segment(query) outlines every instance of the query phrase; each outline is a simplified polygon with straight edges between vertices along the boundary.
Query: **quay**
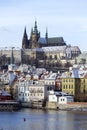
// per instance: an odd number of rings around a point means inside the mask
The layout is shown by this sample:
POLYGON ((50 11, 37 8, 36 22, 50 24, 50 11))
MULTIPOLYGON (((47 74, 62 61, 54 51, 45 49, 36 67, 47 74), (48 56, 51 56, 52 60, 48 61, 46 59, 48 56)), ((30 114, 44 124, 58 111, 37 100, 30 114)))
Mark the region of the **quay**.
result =
POLYGON ((58 105, 60 111, 61 110, 67 110, 70 111, 68 110, 73 111, 86 111, 87 113, 87 102, 71 102, 73 103, 61 104, 58 105))
POLYGON ((47 109, 53 110, 51 109, 56 110, 60 110, 73 111, 86 111, 87 113, 87 102, 75 102, 64 104, 60 104, 52 102, 47 102, 46 106, 46 110, 47 109))
POLYGON ((0 111, 13 111, 18 110, 22 108, 38 109, 51 110, 57 110, 72 111, 82 111, 87 112, 87 103, 85 102, 74 102, 65 104, 61 104, 54 102, 47 102, 45 103, 41 102, 37 102, 35 101, 31 103, 31 106, 30 103, 22 103, 16 102, 12 101, 14 102, 10 101, 12 102, 8 101, 10 102, 0 102, 0 111))
POLYGON ((20 103, 21 107, 21 108, 25 108, 38 109, 44 109, 46 105, 46 103, 42 101, 31 101, 33 102, 28 103, 30 102, 26 102, 20 103))
POLYGON ((6 101, 4 102, 0 102, 0 111, 8 111, 19 110, 20 109, 20 105, 19 102, 11 101, 6 101))
POLYGON ((21 103, 20 107, 21 105, 21 109, 22 108, 38 109, 51 110, 57 110, 72 111, 86 111, 87 113, 87 102, 72 102, 65 104, 60 104, 56 102, 49 102, 47 101, 46 103, 35 101, 31 103, 31 105, 28 103, 21 103))

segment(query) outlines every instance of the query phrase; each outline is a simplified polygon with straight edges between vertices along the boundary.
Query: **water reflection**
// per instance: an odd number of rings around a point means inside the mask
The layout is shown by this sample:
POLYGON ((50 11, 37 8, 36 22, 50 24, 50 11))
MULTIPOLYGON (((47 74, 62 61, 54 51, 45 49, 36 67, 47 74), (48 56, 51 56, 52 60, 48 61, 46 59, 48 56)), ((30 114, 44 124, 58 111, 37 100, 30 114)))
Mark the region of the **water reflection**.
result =
POLYGON ((47 111, 26 109, 22 109, 21 111, 15 112, 0 112, 0 128, 3 128, 3 130, 87 130, 87 113, 78 112, 56 111, 47 111), (24 118, 26 119, 24 122, 24 118))

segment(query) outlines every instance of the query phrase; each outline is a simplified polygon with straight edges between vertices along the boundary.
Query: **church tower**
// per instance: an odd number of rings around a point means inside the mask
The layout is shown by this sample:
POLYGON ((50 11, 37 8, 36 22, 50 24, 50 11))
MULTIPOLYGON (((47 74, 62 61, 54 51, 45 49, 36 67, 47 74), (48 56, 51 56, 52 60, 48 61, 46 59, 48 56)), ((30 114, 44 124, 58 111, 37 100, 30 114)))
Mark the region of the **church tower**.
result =
POLYGON ((28 41, 28 37, 26 32, 26 28, 25 26, 24 33, 22 43, 22 47, 23 49, 27 49, 29 45, 28 41))
POLYGON ((31 33, 29 47, 31 49, 40 47, 39 46, 38 40, 40 37, 40 32, 38 32, 37 26, 37 22, 35 20, 35 24, 34 28, 31 29, 31 33))
POLYGON ((46 27, 46 34, 45 35, 46 43, 48 43, 48 31, 46 27))
POLYGON ((12 47, 11 55, 10 64, 14 64, 14 59, 13 48, 15 47, 12 47))

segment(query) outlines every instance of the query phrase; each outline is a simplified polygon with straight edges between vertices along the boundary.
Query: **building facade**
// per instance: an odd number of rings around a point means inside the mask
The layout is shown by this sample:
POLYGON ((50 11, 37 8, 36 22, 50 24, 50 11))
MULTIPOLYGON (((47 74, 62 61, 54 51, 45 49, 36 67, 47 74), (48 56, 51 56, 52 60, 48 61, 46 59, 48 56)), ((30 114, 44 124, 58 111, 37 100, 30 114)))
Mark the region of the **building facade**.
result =
POLYGON ((32 65, 35 65, 39 67, 47 67, 45 68, 51 67, 49 68, 54 67, 58 67, 64 65, 62 66, 66 65, 66 63, 74 64, 76 62, 76 58, 80 53, 81 55, 81 52, 78 46, 71 46, 66 44, 63 38, 64 37, 50 37, 49 39, 48 34, 47 28, 46 31, 45 37, 41 37, 40 32, 38 30, 37 26, 37 22, 35 21, 34 29, 33 27, 31 30, 30 38, 28 40, 27 31, 26 33, 26 28, 25 28, 23 37, 22 42, 22 59, 23 63, 28 63, 32 65))
POLYGON ((70 72, 64 72, 66 73, 62 74, 61 78, 62 82, 62 91, 70 94, 73 95, 77 102, 78 101, 87 101, 87 68, 80 67, 80 69, 77 65, 77 68, 73 68, 68 71, 70 72))
POLYGON ((67 78, 62 78, 62 92, 68 93, 74 96, 74 97, 78 95, 80 88, 80 79, 78 78, 66 77, 67 78))
POLYGON ((64 37, 50 37, 49 38, 47 28, 46 30, 45 37, 41 37, 41 35, 39 31, 38 30, 37 23, 35 20, 35 24, 33 28, 31 30, 30 37, 28 40, 28 36, 26 31, 26 27, 25 27, 23 36, 22 41, 22 47, 21 49, 12 47, 13 48, 0 48, 0 59, 2 62, 2 64, 9 64, 11 60, 11 55, 13 55, 14 64, 15 63, 22 63, 26 64, 35 65, 37 67, 54 68, 58 67, 57 68, 62 66, 63 67, 67 67, 72 65, 70 64, 73 64, 77 62, 77 58, 81 53, 81 52, 78 46, 75 46, 67 45, 63 38, 64 37), (4 61, 3 59, 4 57, 4 61))
POLYGON ((45 38, 44 38, 40 36, 40 32, 38 30, 37 26, 37 22, 35 21, 34 29, 33 27, 31 30, 30 39, 28 39, 27 32, 26 33, 26 28, 25 26, 24 33, 22 41, 22 48, 25 49, 31 49, 43 47, 46 47, 49 46, 47 47, 52 46, 62 46, 66 45, 65 41, 64 41, 63 37, 56 37, 48 38, 48 33, 46 28, 46 31, 45 38))

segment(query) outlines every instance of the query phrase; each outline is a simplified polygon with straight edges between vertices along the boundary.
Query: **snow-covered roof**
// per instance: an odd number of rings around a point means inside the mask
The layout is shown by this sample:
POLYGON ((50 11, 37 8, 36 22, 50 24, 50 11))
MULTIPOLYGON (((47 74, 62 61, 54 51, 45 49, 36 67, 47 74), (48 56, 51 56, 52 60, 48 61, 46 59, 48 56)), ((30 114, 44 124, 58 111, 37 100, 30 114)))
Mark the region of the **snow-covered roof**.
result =
POLYGON ((47 75, 45 79, 56 79, 57 73, 53 73, 51 74, 49 74, 48 77, 47 75))
POLYGON ((62 73, 62 76, 60 77, 65 78, 82 78, 87 75, 87 70, 75 69, 76 68, 73 69, 68 72, 66 72, 62 73))
POLYGON ((46 52, 49 51, 47 52, 52 51, 65 51, 63 50, 67 47, 65 46, 49 46, 51 47, 46 47, 38 48, 35 50, 42 52, 46 52))
POLYGON ((1 90, 1 95, 6 96, 12 96, 10 94, 3 90, 2 92, 1 90))
POLYGON ((69 46, 69 47, 65 45, 66 46, 50 46, 48 47, 36 48, 36 51, 45 52, 49 51, 47 52, 52 51, 59 51, 57 52, 66 51, 64 52, 73 51, 77 51, 77 52, 81 50, 77 47, 79 46, 69 46))

